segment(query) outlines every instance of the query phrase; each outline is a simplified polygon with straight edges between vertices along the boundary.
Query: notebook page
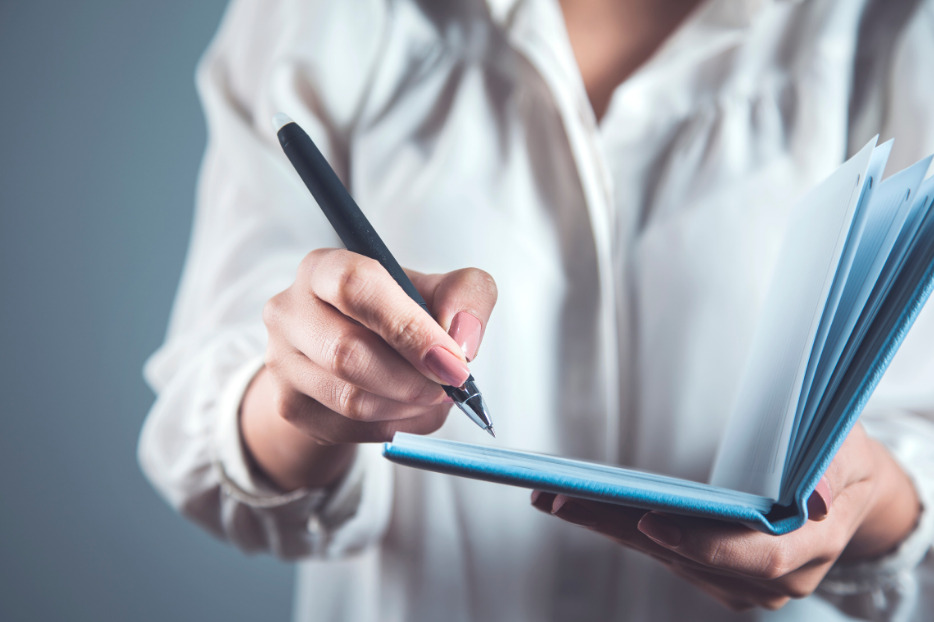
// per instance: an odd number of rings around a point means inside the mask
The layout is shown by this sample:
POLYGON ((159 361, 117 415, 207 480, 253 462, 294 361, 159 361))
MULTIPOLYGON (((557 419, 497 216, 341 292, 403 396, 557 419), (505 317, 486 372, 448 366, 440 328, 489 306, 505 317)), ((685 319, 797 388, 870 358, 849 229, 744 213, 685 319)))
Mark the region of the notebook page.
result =
MULTIPOLYGON (((841 360, 846 343, 851 335, 890 254, 906 221, 924 175, 930 164, 931 158, 926 158, 880 183, 871 191, 866 209, 866 221, 856 249, 855 257, 848 272, 838 274, 845 282, 840 300, 833 317, 809 387, 806 381, 798 407, 799 413, 794 429, 789 459, 792 463, 798 452, 801 439, 805 437, 817 410, 818 404, 830 381, 831 374, 841 360)), ((818 352, 812 351, 812 364, 818 352)))
MULTIPOLYGON (((855 358, 863 343, 869 339, 877 323, 877 317, 883 304, 889 297, 899 295, 893 288, 902 269, 907 266, 908 255, 919 235, 919 230, 923 222, 929 222, 931 213, 934 209, 934 176, 923 183, 910 210, 905 224, 867 303, 848 341, 838 364, 831 374, 830 382, 820 398, 817 410, 819 420, 832 402, 849 370, 858 363, 855 358)), ((790 484, 796 473, 804 467, 801 463, 805 458, 814 436, 813 428, 820 426, 819 422, 812 422, 810 427, 799 441, 796 455, 788 459, 788 466, 797 465, 790 469, 786 469, 786 482, 790 484)))
POLYGON ((840 167, 796 204, 752 343, 749 360, 715 462, 710 481, 713 485, 778 499, 784 461, 798 400, 812 346, 856 210, 859 197, 875 144, 874 139, 856 155, 840 167))
POLYGON ((821 404, 821 411, 828 414, 816 419, 803 446, 801 458, 787 477, 788 485, 782 494, 790 497, 806 477, 812 476, 816 465, 825 468, 831 455, 827 456, 833 445, 840 444, 839 434, 844 431, 844 422, 859 414, 857 410, 868 398, 864 391, 871 391, 895 353, 890 349, 900 343, 934 285, 934 245, 930 244, 934 237, 934 198, 929 198, 920 227, 906 252, 903 267, 896 275, 895 282, 885 296, 872 323, 868 327, 841 379, 834 381, 840 386, 825 396, 826 404, 821 404))
MULTIPOLYGON (((858 322, 856 331, 849 341, 859 342, 867 326, 871 322, 887 292, 893 284, 896 276, 904 264, 909 249, 919 231, 923 220, 934 201, 934 177, 930 177, 923 182, 910 209, 906 222, 899 234, 896 243, 889 256, 858 322)), ((846 348, 850 349, 850 343, 846 348)))
MULTIPOLYGON (((852 225, 851 225, 841 259, 838 264, 832 287, 827 298, 811 350, 801 389, 801 395, 805 396, 809 394, 836 312, 843 294, 847 275, 856 257, 856 253, 868 220, 872 198, 881 179, 893 144, 892 140, 874 148, 866 174, 866 182, 863 186, 852 225)), ((799 430, 799 425, 806 401, 798 398, 790 445, 794 448, 794 440, 799 430)))

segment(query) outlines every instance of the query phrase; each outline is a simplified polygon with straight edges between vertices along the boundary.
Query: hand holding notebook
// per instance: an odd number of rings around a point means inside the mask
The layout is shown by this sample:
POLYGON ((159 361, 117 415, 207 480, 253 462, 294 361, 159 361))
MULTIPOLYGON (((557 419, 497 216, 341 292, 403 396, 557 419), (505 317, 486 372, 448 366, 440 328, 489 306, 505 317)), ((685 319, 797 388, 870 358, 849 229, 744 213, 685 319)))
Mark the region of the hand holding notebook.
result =
POLYGON ((559 518, 605 535, 615 543, 655 557, 676 574, 704 590, 731 609, 740 610, 756 607, 775 609, 815 591, 837 559, 850 563, 886 554, 912 532, 918 517, 918 501, 910 481, 881 444, 872 441, 858 423, 849 435, 808 503, 809 520, 801 529, 776 537, 735 524, 683 516, 675 516, 535 491, 532 505, 559 518))

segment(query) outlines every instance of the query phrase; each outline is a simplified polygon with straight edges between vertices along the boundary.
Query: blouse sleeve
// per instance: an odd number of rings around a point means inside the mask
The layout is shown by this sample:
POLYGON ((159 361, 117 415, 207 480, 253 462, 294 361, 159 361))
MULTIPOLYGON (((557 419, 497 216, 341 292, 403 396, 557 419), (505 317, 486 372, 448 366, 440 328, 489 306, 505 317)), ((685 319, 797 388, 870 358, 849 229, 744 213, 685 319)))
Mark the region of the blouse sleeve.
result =
POLYGON ((144 473, 172 506, 212 533, 247 551, 267 551, 285 558, 341 555, 364 548, 379 540, 388 520, 392 490, 391 472, 373 447, 362 447, 350 472, 335 489, 326 491, 299 490, 283 495, 252 471, 241 440, 238 421, 241 398, 262 363, 267 338, 260 314, 265 301, 291 284, 301 258, 312 249, 340 244, 281 152, 270 120, 276 111, 286 112, 306 129, 346 182, 349 142, 386 31, 387 13, 378 1, 330 2, 235 0, 228 9, 215 38, 199 64, 196 81, 208 123, 208 143, 201 170, 191 244, 164 345, 148 360, 144 374, 157 396, 141 433, 138 454, 144 473))
MULTIPOLYGON (((934 584, 934 556, 930 553, 934 538, 934 302, 929 301, 902 346, 861 418, 870 435, 885 444, 913 481, 922 505, 922 513, 913 533, 896 549, 882 558, 858 564, 836 564, 823 582, 818 592, 844 612, 862 619, 877 620, 912 619, 932 603, 924 603, 934 595, 925 594, 922 586, 934 584)), ((896 138, 888 170, 899 170, 934 151, 934 84, 931 80, 930 59, 934 57, 934 0, 921 0, 908 18, 884 71, 880 71, 879 96, 876 106, 881 123, 875 127, 882 140, 896 138)))

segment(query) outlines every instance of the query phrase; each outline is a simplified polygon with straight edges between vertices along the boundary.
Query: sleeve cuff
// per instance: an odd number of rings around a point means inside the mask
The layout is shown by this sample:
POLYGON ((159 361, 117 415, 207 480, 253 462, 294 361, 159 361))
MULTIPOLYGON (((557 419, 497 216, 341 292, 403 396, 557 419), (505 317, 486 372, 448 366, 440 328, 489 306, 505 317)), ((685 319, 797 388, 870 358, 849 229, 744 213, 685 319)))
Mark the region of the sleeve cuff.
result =
MULTIPOLYGON (((301 489, 284 493, 276 489, 255 471, 251 466, 240 434, 239 417, 240 405, 247 388, 255 375, 263 367, 263 357, 257 356, 240 366, 231 376, 219 400, 218 417, 214 430, 213 443, 214 465, 218 469, 222 486, 225 492, 234 499, 252 507, 267 508, 283 506, 294 502, 309 495, 309 491, 301 489)), ((324 491, 318 491, 318 496, 322 495, 324 491)))
POLYGON ((344 555, 366 547, 378 538, 382 529, 373 530, 372 524, 383 525, 386 521, 391 503, 391 480, 388 465, 382 458, 376 445, 360 445, 350 469, 337 485, 326 489, 300 489, 284 493, 269 482, 252 468, 240 435, 239 414, 242 397, 253 378, 263 365, 263 357, 255 357, 241 366, 232 374, 220 399, 213 439, 214 466, 217 470, 224 494, 237 502, 256 509, 288 514, 305 521, 308 541, 312 557, 331 557, 344 555))

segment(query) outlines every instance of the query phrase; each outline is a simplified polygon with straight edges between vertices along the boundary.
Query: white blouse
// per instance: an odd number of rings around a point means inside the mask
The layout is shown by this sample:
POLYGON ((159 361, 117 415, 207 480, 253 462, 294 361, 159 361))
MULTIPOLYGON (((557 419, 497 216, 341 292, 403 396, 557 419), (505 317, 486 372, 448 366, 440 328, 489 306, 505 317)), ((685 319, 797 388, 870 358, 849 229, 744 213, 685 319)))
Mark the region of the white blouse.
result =
MULTIPOLYGON (((776 611, 732 614, 655 563, 590 532, 536 512, 524 490, 407 469, 381 459, 378 446, 364 446, 350 474, 336 490, 280 494, 249 470, 238 433, 238 402, 265 353, 261 305, 292 282, 300 259, 312 248, 340 245, 278 147, 270 119, 277 110, 289 114, 313 136, 402 264, 426 272, 477 266, 494 275, 501 295, 472 370, 492 410, 498 435, 493 442, 455 411, 439 436, 623 464, 705 481, 731 402, 789 206, 874 134, 896 138, 889 170, 897 170, 934 150, 934 2, 926 0, 709 0, 691 15, 645 65, 616 89, 604 119, 595 121, 555 0, 359 0, 355 1, 235 0, 198 70, 198 85, 210 127, 191 248, 165 345, 147 362, 146 377, 159 396, 142 431, 139 454, 145 472, 171 504, 210 531, 243 549, 299 559, 297 620, 837 620, 845 614, 906 620, 934 610, 934 560, 923 561, 934 537, 934 513, 926 509, 914 534, 893 554, 872 564, 835 567, 817 594, 776 611)), ((914 479, 927 509, 934 501, 934 310, 928 305, 862 418, 870 433, 885 442, 914 479)))

